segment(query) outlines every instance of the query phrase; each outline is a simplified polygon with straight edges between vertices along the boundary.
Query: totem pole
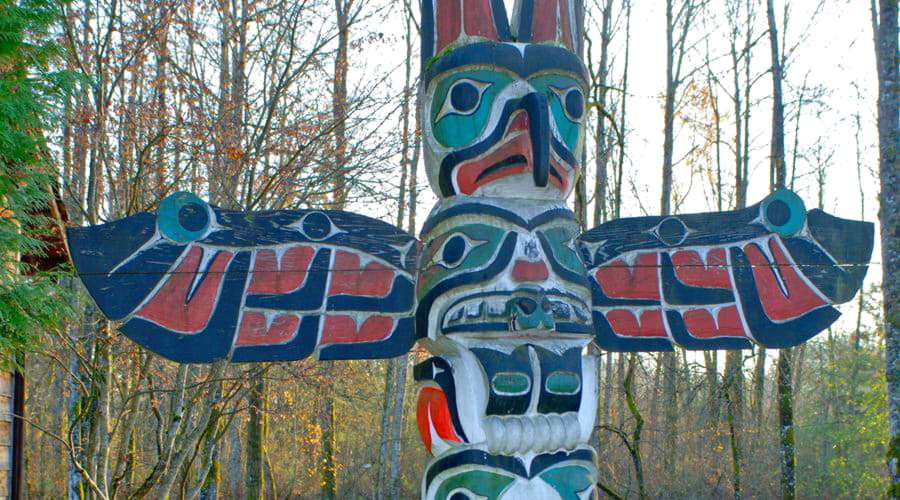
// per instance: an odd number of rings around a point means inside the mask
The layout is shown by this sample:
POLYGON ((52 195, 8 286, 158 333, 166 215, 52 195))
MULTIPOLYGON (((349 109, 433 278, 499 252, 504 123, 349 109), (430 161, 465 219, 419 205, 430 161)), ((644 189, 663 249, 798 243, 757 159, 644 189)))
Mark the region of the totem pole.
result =
POLYGON ((581 5, 577 0, 518 0, 510 22, 501 0, 424 0, 422 7, 422 99, 420 106, 425 163, 430 184, 440 199, 423 226, 420 241, 386 223, 353 213, 329 210, 290 210, 246 213, 220 209, 189 193, 176 193, 161 202, 155 215, 143 212, 105 225, 68 229, 71 255, 83 282, 101 310, 132 340, 170 359, 184 363, 286 361, 314 356, 318 359, 388 358, 406 353, 416 340, 433 355, 413 369, 419 388, 416 418, 423 442, 434 457, 426 469, 420 493, 424 499, 570 499, 595 497, 596 457, 588 443, 597 411, 596 359, 588 345, 614 352, 670 351, 675 345, 694 350, 750 348, 752 342, 774 349, 799 344, 829 326, 840 315, 832 304, 849 301, 861 285, 874 242, 872 224, 835 218, 819 210, 806 211, 798 195, 783 189, 747 209, 729 212, 613 220, 582 234, 566 200, 580 174, 587 76, 582 60, 581 5))

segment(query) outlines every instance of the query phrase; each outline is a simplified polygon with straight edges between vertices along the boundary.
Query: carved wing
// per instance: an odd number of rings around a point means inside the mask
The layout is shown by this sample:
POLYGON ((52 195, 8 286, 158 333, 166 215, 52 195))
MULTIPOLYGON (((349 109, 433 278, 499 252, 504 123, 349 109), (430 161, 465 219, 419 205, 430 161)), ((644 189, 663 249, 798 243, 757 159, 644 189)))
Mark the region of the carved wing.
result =
POLYGON ((104 315, 122 323, 120 329, 136 343, 177 362, 210 362, 230 356, 234 362, 280 361, 301 359, 315 353, 319 359, 352 359, 393 357, 408 351, 414 342, 414 273, 417 257, 417 240, 389 224, 357 214, 327 210, 237 212, 212 207, 190 193, 178 193, 165 199, 156 214, 142 213, 100 226, 68 229, 70 251, 80 277, 104 315))
POLYGON ((819 210, 806 211, 798 195, 784 189, 743 210, 716 213, 619 219, 585 232, 578 241, 587 266, 592 289, 592 306, 596 340, 601 347, 610 351, 670 351, 674 345, 693 350, 749 348, 751 341, 769 348, 783 348, 799 344, 827 328, 841 314, 831 305, 849 301, 861 286, 873 248, 874 227, 872 223, 840 219, 819 210))

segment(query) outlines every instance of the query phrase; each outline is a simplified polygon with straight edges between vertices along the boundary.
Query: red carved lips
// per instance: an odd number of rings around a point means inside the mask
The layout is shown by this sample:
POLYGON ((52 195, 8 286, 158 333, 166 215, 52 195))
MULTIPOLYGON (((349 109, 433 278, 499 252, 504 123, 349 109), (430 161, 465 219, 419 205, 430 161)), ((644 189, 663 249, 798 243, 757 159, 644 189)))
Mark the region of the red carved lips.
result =
MULTIPOLYGON (((533 152, 529 130, 529 119, 527 113, 519 111, 511 117, 505 134, 497 146, 480 156, 462 163, 456 167, 455 175, 458 192, 469 195, 475 193, 478 189, 499 179, 521 174, 531 174, 533 167, 533 152)), ((551 154, 549 182, 563 193, 568 193, 572 168, 564 168, 557 158, 551 154)))

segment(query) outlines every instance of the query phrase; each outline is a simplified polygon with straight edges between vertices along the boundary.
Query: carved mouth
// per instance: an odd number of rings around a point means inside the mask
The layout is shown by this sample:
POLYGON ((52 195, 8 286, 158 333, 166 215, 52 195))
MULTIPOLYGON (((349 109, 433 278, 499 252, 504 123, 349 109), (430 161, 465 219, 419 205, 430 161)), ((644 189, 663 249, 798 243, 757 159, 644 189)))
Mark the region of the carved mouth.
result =
POLYGON ((590 308, 579 298, 561 293, 551 292, 541 295, 516 291, 504 292, 500 291, 474 295, 461 298, 446 308, 441 317, 441 328, 443 334, 469 332, 510 332, 515 330, 511 323, 509 304, 512 299, 520 311, 529 314, 540 309, 555 321, 555 331, 570 333, 589 333, 591 326, 590 308))
MULTIPOLYGON (((527 114, 519 111, 510 119, 503 137, 493 148, 477 157, 466 161, 456 167, 455 175, 456 189, 463 194, 472 194, 482 187, 500 179, 516 175, 531 175, 533 168, 533 150, 529 133, 529 122, 527 114)), ((567 170, 555 154, 551 154, 549 170, 549 183, 562 192, 567 192, 569 183, 567 170)))

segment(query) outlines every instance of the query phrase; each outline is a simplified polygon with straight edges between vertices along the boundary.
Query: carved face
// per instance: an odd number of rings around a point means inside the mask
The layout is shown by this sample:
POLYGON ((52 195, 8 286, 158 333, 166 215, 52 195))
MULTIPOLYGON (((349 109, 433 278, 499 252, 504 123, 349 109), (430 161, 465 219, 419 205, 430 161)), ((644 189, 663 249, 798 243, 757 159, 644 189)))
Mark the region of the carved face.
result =
POLYGON ((585 108, 586 79, 581 61, 571 52, 558 46, 485 42, 459 48, 438 59, 424 75, 426 87, 422 116, 425 157, 430 182, 441 197, 448 197, 456 194, 547 199, 565 199, 573 188, 580 166, 585 108))
POLYGON ((580 2, 568 0, 517 0, 511 23, 502 2, 494 0, 424 0, 422 28, 422 93, 420 108, 426 169, 432 187, 441 199, 461 195, 492 197, 562 200, 572 191, 580 167, 588 74, 580 58, 582 44, 580 2))
POLYGON ((478 198, 462 197, 441 205, 422 229, 425 246, 420 265, 421 272, 417 281, 417 336, 435 339, 445 335, 519 337, 534 335, 579 336, 591 335, 590 294, 585 268, 573 242, 578 229, 571 212, 560 205, 531 203, 526 209, 520 206, 518 214, 511 212, 516 200, 495 200, 478 202, 478 198))
POLYGON ((423 498, 439 500, 486 499, 519 499, 523 498, 562 499, 594 499, 594 484, 596 480, 596 471, 593 461, 593 453, 588 450, 579 450, 575 452, 538 455, 531 462, 529 471, 518 461, 509 457, 485 455, 474 450, 465 450, 442 458, 429 465, 423 487, 423 498))

